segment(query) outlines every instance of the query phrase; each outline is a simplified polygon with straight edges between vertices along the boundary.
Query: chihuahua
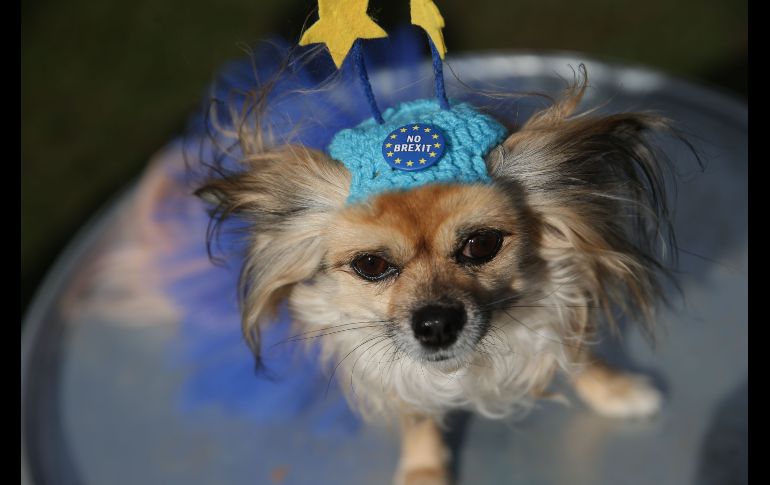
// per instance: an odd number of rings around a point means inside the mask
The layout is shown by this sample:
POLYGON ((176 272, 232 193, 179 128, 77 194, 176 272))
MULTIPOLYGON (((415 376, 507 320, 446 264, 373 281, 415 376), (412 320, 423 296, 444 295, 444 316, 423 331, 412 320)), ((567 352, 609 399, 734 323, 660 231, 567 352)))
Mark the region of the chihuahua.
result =
POLYGON ((469 410, 494 419, 527 410, 545 391, 557 371, 565 372, 579 397, 596 412, 613 417, 647 417, 661 407, 661 393, 642 376, 616 370, 600 360, 589 350, 603 324, 613 327, 619 315, 631 316, 649 330, 667 269, 661 249, 671 244, 665 180, 666 159, 657 151, 651 135, 672 130, 670 121, 650 113, 597 114, 576 112, 587 85, 585 75, 549 107, 541 110, 489 152, 485 160, 491 184, 433 184, 375 195, 361 204, 346 205, 352 175, 343 164, 320 151, 297 145, 270 145, 252 130, 242 131, 240 170, 211 177, 196 192, 213 205, 214 223, 235 216, 249 224, 249 247, 242 273, 242 320, 244 336, 259 359, 259 328, 270 320, 280 302, 287 301, 298 333, 319 342, 330 371, 345 375, 343 388, 351 405, 367 418, 382 416, 399 419, 403 440, 395 483, 449 483, 448 454, 442 439, 443 418, 452 410, 469 410))

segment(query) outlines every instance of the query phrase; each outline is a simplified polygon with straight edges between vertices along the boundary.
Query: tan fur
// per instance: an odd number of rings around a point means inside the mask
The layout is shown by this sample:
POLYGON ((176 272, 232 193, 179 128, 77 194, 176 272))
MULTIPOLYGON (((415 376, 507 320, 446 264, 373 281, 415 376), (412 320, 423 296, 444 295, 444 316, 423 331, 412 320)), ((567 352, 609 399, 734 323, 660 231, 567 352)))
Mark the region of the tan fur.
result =
POLYGON ((586 359, 584 370, 573 374, 573 383, 575 390, 582 400, 598 413, 610 417, 620 418, 641 417, 647 417, 657 413, 661 405, 662 399, 660 392, 652 386, 647 378, 641 375, 629 374, 613 368, 597 357, 592 356, 586 359))
POLYGON ((401 455, 394 483, 398 485, 445 485, 450 483, 446 466, 449 458, 449 453, 444 445, 441 433, 435 421, 426 416, 411 414, 402 414, 400 419, 401 425, 402 442, 401 455))
POLYGON ((517 247, 521 246, 524 222, 517 209, 493 187, 479 186, 425 186, 409 192, 383 195, 375 198, 369 206, 352 207, 340 213, 331 223, 325 239, 329 242, 326 257, 329 266, 340 270, 340 284, 345 286, 344 296, 361 301, 375 299, 388 302, 388 317, 399 318, 415 299, 428 299, 456 289, 473 293, 489 289, 501 280, 501 274, 514 285, 518 285, 523 277, 516 277, 517 247), (452 257, 457 245, 457 231, 466 227, 495 227, 509 232, 497 257, 492 262, 471 275, 453 263, 452 257), (361 285, 359 279, 347 265, 355 251, 386 249, 395 264, 402 266, 401 276, 391 285, 361 285))

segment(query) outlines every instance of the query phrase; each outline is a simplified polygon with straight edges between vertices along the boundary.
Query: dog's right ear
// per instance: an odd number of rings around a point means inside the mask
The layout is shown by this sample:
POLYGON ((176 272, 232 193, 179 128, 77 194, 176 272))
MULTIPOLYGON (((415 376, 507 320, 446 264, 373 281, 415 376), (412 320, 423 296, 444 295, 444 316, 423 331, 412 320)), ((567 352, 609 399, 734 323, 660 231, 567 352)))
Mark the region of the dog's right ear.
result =
POLYGON ((350 183, 350 175, 343 165, 318 151, 299 146, 283 146, 249 156, 241 162, 243 170, 211 179, 196 191, 196 195, 213 205, 212 216, 215 226, 233 215, 248 225, 248 249, 241 275, 241 305, 243 334, 259 362, 259 325, 275 313, 278 303, 289 294, 296 283, 312 278, 320 266, 324 251, 322 235, 333 213, 344 206, 350 183))

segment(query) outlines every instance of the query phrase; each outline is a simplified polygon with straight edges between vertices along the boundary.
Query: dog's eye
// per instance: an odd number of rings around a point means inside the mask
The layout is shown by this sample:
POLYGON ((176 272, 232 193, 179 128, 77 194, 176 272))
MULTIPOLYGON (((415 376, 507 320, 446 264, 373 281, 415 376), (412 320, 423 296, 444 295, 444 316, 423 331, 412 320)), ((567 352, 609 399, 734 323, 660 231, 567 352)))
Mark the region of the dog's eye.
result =
POLYGON ((397 271, 397 268, 384 259, 378 256, 369 254, 366 254, 359 257, 352 262, 353 269, 362 277, 368 280, 380 280, 392 274, 397 271))
POLYGON ((503 238, 499 232, 492 230, 485 230, 472 234, 464 243, 457 256, 459 261, 463 263, 478 264, 484 263, 490 261, 498 252, 501 246, 503 238))

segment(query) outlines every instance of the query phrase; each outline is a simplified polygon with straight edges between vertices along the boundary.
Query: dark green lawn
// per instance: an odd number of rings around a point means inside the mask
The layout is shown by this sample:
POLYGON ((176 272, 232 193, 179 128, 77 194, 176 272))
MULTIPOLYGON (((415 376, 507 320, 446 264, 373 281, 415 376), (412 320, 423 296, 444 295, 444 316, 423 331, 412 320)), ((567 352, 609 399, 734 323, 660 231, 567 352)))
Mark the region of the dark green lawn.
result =
MULTIPOLYGON (((31 1, 22 1, 22 275, 22 309, 59 251, 90 214, 141 170, 149 156, 179 131, 218 66, 226 59, 243 55, 236 45, 278 33, 296 40, 305 17, 316 7, 313 0, 223 0, 207 2, 199 0, 109 0, 31 1)), ((731 0, 649 0, 642 2, 611 0, 436 0, 447 22, 446 36, 450 54, 472 50, 526 48, 580 51, 599 57, 643 63, 683 77, 714 84, 746 96, 747 23, 746 2, 731 0)), ((370 11, 385 27, 408 18, 408 1, 370 1, 370 11)))

